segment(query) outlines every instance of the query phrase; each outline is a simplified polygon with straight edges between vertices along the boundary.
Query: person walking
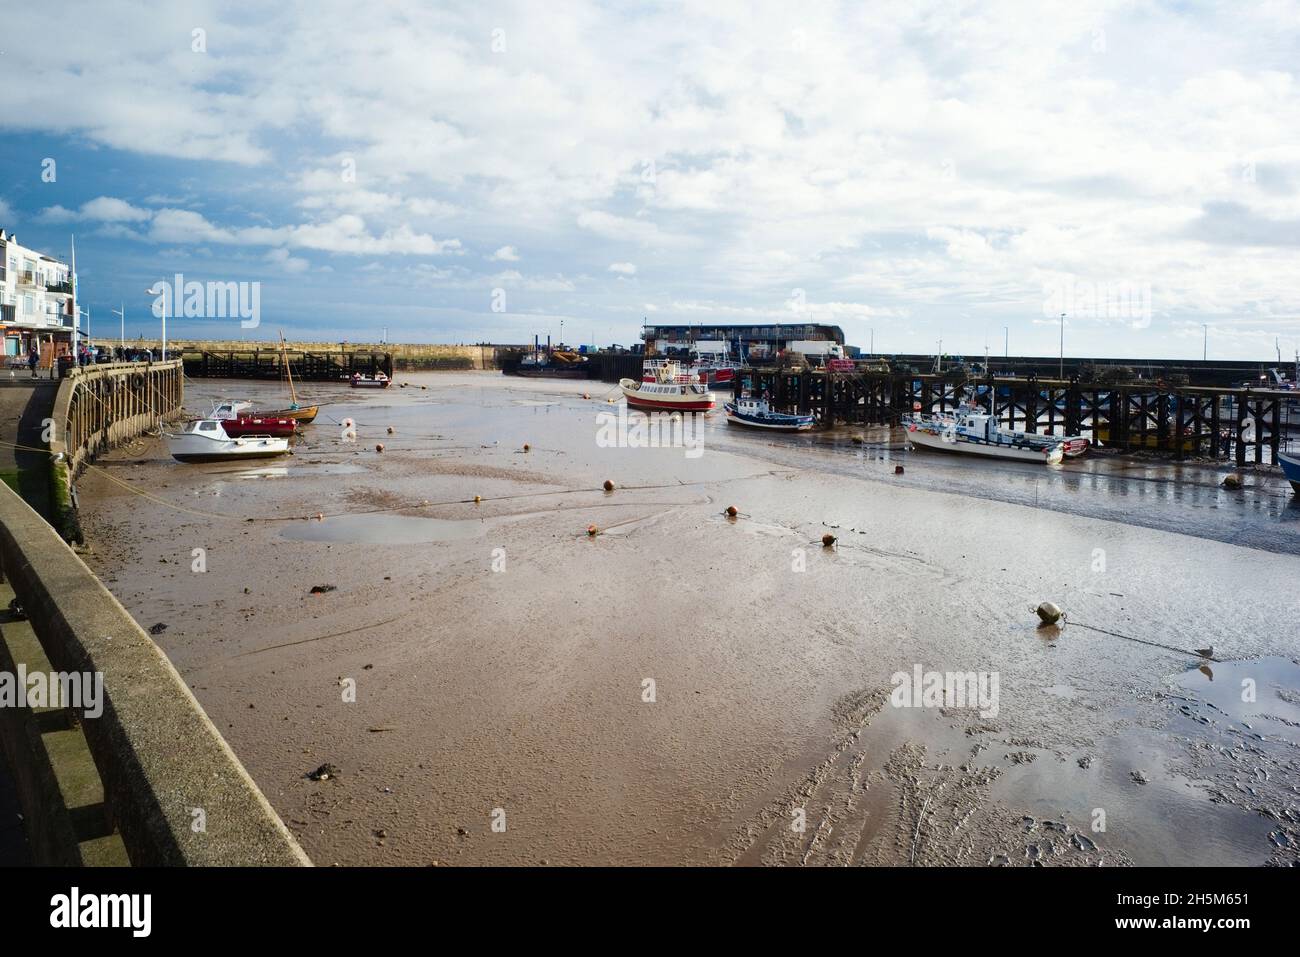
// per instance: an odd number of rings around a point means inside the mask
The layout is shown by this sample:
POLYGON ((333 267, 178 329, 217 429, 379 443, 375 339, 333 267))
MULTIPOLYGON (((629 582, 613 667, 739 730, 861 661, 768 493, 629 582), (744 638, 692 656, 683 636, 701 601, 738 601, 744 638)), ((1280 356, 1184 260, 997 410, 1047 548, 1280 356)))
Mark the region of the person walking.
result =
POLYGON ((29 351, 28 364, 32 379, 37 377, 36 369, 39 359, 38 351, 34 347, 29 351))

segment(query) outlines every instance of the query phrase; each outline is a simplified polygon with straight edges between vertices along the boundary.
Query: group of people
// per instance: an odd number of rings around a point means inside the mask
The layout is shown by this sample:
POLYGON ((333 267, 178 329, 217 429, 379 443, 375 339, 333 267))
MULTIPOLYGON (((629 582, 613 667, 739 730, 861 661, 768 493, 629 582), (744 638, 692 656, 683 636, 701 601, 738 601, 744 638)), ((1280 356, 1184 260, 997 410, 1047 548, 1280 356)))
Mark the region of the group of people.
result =
MULTIPOLYGON (((112 361, 122 362, 127 361, 159 361, 162 356, 161 349, 156 349, 117 346, 110 349, 104 346, 98 346, 93 349, 83 343, 79 345, 76 354, 76 364, 83 366, 112 361)), ((32 377, 37 378, 41 359, 41 350, 34 344, 25 358, 32 377)))

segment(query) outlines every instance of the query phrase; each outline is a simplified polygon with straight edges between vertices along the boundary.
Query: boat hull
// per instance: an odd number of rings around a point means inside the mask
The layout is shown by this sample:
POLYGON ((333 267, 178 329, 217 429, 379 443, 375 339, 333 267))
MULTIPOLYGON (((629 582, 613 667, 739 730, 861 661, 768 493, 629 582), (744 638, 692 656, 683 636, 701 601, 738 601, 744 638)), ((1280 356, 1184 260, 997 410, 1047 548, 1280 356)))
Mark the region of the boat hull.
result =
POLYGON ((351 388, 387 389, 392 381, 387 379, 382 380, 364 379, 353 379, 351 382, 351 388))
POLYGON ((774 422, 765 422, 743 414, 736 410, 732 404, 728 403, 724 405, 728 423, 746 427, 779 432, 795 432, 812 430, 815 423, 811 416, 805 417, 790 417, 798 421, 774 422))
POLYGON ((1278 459, 1285 476, 1289 481, 1296 495, 1300 495, 1300 456, 1284 453, 1278 453, 1278 459))
POLYGON ((262 414, 266 417, 292 419, 303 425, 312 423, 317 416, 319 411, 318 406, 314 405, 297 409, 289 409, 272 411, 262 414))
POLYGON ((1050 450, 1045 450, 977 442, 959 434, 949 437, 920 429, 909 429, 907 439, 913 446, 938 451, 972 455, 978 457, 1029 462, 1040 464, 1060 464, 1062 453, 1060 447, 1050 450))
POLYGON ((257 435, 258 436, 285 437, 293 435, 297 424, 296 420, 286 417, 257 415, 259 416, 243 416, 223 421, 223 427, 227 435, 232 438, 257 435))
POLYGON ((184 463, 222 462, 275 457, 288 452, 288 440, 283 438, 264 438, 212 439, 187 433, 182 435, 166 437, 169 451, 173 458, 184 463))

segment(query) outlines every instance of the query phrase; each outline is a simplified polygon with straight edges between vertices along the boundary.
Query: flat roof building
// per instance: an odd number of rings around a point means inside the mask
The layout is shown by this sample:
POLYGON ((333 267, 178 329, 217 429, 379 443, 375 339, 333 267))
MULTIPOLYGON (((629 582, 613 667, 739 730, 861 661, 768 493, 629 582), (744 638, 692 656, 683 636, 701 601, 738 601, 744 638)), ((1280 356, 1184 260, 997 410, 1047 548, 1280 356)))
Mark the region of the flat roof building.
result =
POLYGON ((708 345, 725 343, 730 353, 737 358, 770 356, 787 348, 789 344, 799 342, 825 342, 843 346, 845 342, 843 330, 839 326, 813 323, 792 322, 788 323, 740 324, 645 324, 642 337, 648 350, 661 354, 670 354, 675 351, 708 351, 708 345))

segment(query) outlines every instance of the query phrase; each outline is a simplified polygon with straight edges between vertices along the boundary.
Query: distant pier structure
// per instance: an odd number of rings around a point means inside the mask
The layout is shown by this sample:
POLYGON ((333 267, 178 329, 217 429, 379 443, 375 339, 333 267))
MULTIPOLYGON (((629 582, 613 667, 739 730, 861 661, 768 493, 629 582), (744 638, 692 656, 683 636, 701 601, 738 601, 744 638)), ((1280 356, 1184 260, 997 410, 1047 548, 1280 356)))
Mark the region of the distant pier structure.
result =
POLYGON ((391 378, 393 374, 393 353, 357 350, 323 351, 289 350, 252 348, 238 351, 186 351, 182 353, 185 375, 192 378, 280 379, 284 377, 286 358, 295 381, 347 382, 357 373, 370 376, 380 372, 391 378))
POLYGON ((967 400, 988 411, 992 395, 993 412, 1003 426, 1028 432, 1064 435, 1091 433, 1103 446, 1123 451, 1151 450, 1168 453, 1179 459, 1198 458, 1233 460, 1238 464, 1276 464, 1278 452, 1300 437, 1300 391, 1268 387, 1191 386, 1176 374, 1150 380, 1129 378, 1119 370, 1093 372, 1093 379, 1077 373, 1066 379, 1037 376, 970 375, 964 368, 946 373, 902 371, 883 363, 860 363, 852 371, 794 366, 746 367, 734 379, 734 392, 766 396, 775 410, 814 415, 820 425, 897 425, 904 414, 952 412, 967 400))

